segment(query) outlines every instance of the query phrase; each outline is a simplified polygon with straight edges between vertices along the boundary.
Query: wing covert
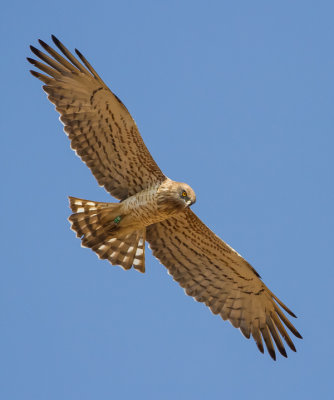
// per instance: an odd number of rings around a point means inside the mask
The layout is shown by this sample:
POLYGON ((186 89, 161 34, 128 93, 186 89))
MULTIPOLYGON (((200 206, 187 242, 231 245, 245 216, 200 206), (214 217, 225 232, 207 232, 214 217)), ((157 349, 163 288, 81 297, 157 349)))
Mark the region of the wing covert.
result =
POLYGON ((116 95, 111 92, 82 54, 75 50, 82 63, 73 56, 57 38, 51 37, 63 56, 41 40, 39 42, 48 54, 41 51, 31 46, 31 51, 45 63, 29 58, 29 62, 43 72, 30 71, 33 75, 45 83, 43 87, 49 99, 55 106, 60 115, 60 119, 64 125, 64 130, 71 141, 71 146, 91 170, 98 182, 102 186, 113 196, 122 200, 154 184, 161 182, 166 178, 157 165, 146 147, 134 121, 126 108, 116 95))
POLYGON ((229 320, 235 328, 239 328, 246 338, 253 337, 260 351, 264 352, 263 340, 272 358, 276 359, 273 341, 283 356, 287 357, 286 351, 282 342, 281 335, 292 350, 297 351, 283 324, 296 336, 301 338, 301 336, 284 314, 280 308, 281 307, 291 315, 295 316, 265 285, 254 268, 235 251, 212 232, 191 210, 187 209, 186 211, 174 217, 147 227, 147 239, 154 254, 167 269, 173 277, 185 290, 186 294, 207 305, 214 314, 218 314, 225 320, 229 320))

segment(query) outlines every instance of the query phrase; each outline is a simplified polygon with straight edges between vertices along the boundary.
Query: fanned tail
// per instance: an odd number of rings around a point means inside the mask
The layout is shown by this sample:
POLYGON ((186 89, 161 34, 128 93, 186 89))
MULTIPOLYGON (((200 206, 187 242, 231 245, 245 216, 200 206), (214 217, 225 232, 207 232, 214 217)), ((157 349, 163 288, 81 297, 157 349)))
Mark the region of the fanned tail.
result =
POLYGON ((104 203, 69 197, 71 210, 75 213, 68 218, 71 223, 71 229, 76 232, 77 237, 81 238, 82 246, 90 248, 98 255, 100 259, 106 259, 113 265, 119 265, 126 270, 134 266, 134 268, 141 272, 145 272, 145 251, 146 229, 138 230, 132 232, 121 236, 118 229, 118 225, 122 219, 120 203, 104 203))

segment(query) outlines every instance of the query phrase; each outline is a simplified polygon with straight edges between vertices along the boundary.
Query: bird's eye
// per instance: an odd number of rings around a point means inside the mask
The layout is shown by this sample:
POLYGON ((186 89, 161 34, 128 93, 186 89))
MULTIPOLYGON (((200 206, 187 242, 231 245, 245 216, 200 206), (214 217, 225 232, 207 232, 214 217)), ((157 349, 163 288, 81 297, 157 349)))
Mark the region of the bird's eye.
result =
POLYGON ((182 192, 182 197, 187 197, 187 192, 185 191, 182 192))

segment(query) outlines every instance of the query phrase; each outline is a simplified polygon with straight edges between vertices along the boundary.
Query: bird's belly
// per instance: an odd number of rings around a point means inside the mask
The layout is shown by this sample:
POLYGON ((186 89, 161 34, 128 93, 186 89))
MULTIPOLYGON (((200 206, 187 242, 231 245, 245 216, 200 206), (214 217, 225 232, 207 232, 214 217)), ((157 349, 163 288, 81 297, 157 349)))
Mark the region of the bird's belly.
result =
POLYGON ((144 227, 162 221, 170 216, 167 212, 163 212, 159 210, 157 202, 156 189, 149 189, 138 193, 135 195, 130 197, 124 201, 124 209, 127 216, 127 223, 133 226, 144 227))

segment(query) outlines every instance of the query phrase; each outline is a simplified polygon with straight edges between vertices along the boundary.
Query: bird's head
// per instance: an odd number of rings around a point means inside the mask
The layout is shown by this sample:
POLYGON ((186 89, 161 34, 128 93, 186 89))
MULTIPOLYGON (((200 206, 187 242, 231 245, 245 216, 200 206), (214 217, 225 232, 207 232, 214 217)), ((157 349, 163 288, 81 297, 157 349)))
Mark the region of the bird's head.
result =
POLYGON ((181 211, 190 206, 196 202, 196 196, 193 190, 190 186, 185 183, 176 182, 169 179, 162 183, 158 190, 158 205, 162 208, 160 209, 172 214, 181 211))
POLYGON ((185 207, 189 207, 190 206, 196 202, 196 197, 195 193, 192 188, 188 185, 184 183, 178 183, 178 186, 176 190, 176 197, 177 197, 181 200, 181 204, 185 207))

